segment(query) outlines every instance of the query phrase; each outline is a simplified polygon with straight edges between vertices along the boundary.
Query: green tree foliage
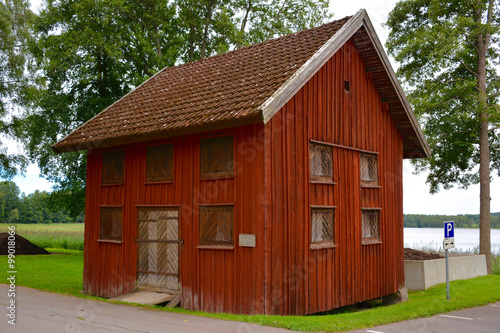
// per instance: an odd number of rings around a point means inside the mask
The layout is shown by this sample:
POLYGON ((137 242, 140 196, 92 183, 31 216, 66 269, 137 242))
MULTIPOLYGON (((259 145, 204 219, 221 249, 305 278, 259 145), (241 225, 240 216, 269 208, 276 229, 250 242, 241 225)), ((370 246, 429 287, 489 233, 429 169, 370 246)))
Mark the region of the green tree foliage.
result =
POLYGON ((328 11, 328 1, 322 0, 302 0, 298 1, 282 0, 239 0, 235 1, 221 0, 205 0, 201 1, 187 0, 173 2, 178 12, 181 33, 183 37, 182 60, 186 62, 203 58, 233 49, 261 42, 281 36, 304 30, 321 24, 331 17, 328 11))
POLYGON ((39 92, 33 95, 33 106, 12 121, 15 137, 21 140, 30 160, 37 163, 43 176, 56 184, 48 202, 51 208, 64 207, 75 217, 83 211, 85 196, 86 153, 74 152, 56 155, 51 151, 50 146, 164 67, 195 60, 323 23, 328 17, 328 0, 271 1, 181 0, 169 2, 156 0, 137 1, 133 0, 64 0, 56 1, 48 0, 35 21, 34 30, 35 36, 31 49, 43 79, 37 87, 39 92))
POLYGON ((49 194, 44 191, 36 191, 30 195, 20 194, 19 188, 14 182, 8 181, 0 182, 0 223, 78 223, 83 222, 83 215, 80 215, 76 218, 71 218, 66 211, 59 208, 55 211, 49 209, 49 194))
MULTIPOLYGON (((29 53, 27 49, 28 41, 31 37, 31 23, 34 17, 33 13, 29 9, 29 1, 17 0, 7 0, 5 1, 0 1, 0 134, 5 134, 10 132, 10 128, 9 123, 6 118, 9 112, 17 105, 22 105, 26 104, 29 84, 29 75, 31 69, 29 65, 29 53)), ((24 169, 26 162, 22 155, 14 154, 7 154, 7 146, 0 144, 0 178, 10 178, 16 174, 16 165, 24 169)))
POLYGON ((36 106, 14 120, 17 137, 22 139, 30 161, 36 161, 43 175, 56 184, 54 203, 57 199, 60 206, 67 208, 74 217, 83 211, 85 194, 84 189, 86 169, 86 153, 76 152, 55 156, 49 147, 60 138, 102 110, 130 90, 130 86, 122 78, 128 74, 122 58, 121 41, 117 32, 122 31, 122 23, 116 19, 115 9, 118 1, 85 0, 81 1, 64 0, 57 2, 49 2, 46 8, 41 11, 35 23, 36 41, 31 48, 46 81, 36 97, 36 106))
POLYGON ((497 69, 499 56, 499 23, 500 17, 498 0, 403 0, 398 2, 389 15, 387 24, 391 30, 387 43, 388 50, 401 65, 397 73, 409 91, 408 96, 423 127, 433 153, 430 159, 415 161, 417 171, 430 170, 427 180, 432 193, 437 192, 441 186, 447 190, 457 184, 461 188, 466 188, 470 185, 480 183, 480 193, 481 237, 480 252, 489 256, 491 252, 490 237, 490 167, 500 173, 499 107, 498 102, 500 83, 497 69))

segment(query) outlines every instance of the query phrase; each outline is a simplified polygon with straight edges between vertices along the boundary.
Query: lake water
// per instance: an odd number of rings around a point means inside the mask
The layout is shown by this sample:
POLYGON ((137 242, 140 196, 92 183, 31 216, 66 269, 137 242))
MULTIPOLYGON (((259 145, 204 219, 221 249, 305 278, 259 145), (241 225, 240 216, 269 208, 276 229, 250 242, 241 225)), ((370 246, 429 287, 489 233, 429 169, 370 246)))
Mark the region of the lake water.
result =
MULTIPOLYGON (((404 246, 418 249, 425 248, 432 248, 436 250, 442 247, 444 236, 444 228, 404 228, 404 246)), ((479 229, 473 229, 455 228, 455 245, 458 250, 472 250, 479 246, 479 229)), ((491 229, 491 239, 492 251, 496 253, 500 253, 500 229, 491 229)))

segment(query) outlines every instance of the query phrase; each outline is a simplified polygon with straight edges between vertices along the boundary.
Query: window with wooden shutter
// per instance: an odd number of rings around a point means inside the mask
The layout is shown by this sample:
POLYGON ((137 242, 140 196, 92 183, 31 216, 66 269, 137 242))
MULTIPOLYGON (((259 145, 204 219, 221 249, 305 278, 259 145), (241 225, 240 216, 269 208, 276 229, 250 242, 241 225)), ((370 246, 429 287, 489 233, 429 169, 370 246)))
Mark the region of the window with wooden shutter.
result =
POLYGON ((110 151, 103 152, 102 179, 102 184, 120 184, 124 182, 124 150, 116 150, 110 151))
POLYGON ((372 154, 360 153, 360 161, 361 183, 363 185, 378 185, 378 163, 376 154, 372 154))
POLYGON ((315 143, 310 143, 310 179, 316 181, 320 181, 333 182, 333 152, 331 146, 323 145, 315 143))
POLYGON ((200 245, 233 245, 233 206, 229 205, 223 206, 204 206, 200 207, 200 245))
POLYGON ((314 244, 327 243, 334 244, 335 240, 334 225, 335 216, 334 218, 334 208, 311 208, 311 243, 314 244))
POLYGON ((200 178, 211 178, 228 177, 233 176, 234 170, 234 162, 233 157, 234 153, 233 140, 233 136, 225 136, 200 139, 200 178))
POLYGON ((166 144, 162 145, 154 145, 146 147, 146 182, 156 182, 173 181, 173 153, 174 151, 173 144, 166 144))
POLYGON ((122 241, 122 207, 101 207, 100 214, 100 240, 122 241))
POLYGON ((375 209, 363 208, 362 211, 362 238, 364 242, 376 241, 380 240, 380 209, 375 209))

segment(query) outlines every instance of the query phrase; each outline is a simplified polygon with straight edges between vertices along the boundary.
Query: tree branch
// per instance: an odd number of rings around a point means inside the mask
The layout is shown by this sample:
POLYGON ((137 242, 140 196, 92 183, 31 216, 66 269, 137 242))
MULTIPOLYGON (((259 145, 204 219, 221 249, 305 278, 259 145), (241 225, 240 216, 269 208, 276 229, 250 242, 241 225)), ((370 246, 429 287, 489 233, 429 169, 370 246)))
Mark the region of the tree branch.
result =
POLYGON ((500 92, 498 92, 488 95, 487 94, 487 98, 492 98, 500 96, 500 92))
POLYGON ((459 61, 466 69, 468 71, 472 74, 476 76, 477 78, 478 74, 478 73, 473 70, 466 65, 462 59, 459 59, 459 61))
POLYGON ((476 44, 470 41, 466 35, 465 38, 466 42, 472 46, 473 46, 473 47, 476 51, 477 52, 479 53, 479 50, 476 44))
POLYGON ((441 134, 437 139, 436 141, 439 141, 444 137, 448 135, 455 134, 465 133, 469 133, 472 131, 468 130, 466 131, 454 131, 446 133, 441 134))

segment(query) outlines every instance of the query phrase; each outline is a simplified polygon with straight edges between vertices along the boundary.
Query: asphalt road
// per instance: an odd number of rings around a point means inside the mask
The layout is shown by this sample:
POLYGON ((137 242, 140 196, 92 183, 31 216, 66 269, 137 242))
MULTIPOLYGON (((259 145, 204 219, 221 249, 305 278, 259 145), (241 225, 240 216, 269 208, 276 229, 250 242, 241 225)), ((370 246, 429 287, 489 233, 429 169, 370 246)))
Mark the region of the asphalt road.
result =
POLYGON ((498 303, 476 308, 472 308, 453 312, 434 316, 435 317, 417 319, 398 323, 375 327, 367 329, 352 331, 349 333, 432 333, 436 332, 441 333, 500 333, 500 301, 498 303))
MULTIPOLYGON (((155 332, 198 333, 205 332, 266 333, 291 332, 286 330, 228 321, 205 318, 197 316, 167 312, 127 305, 96 301, 52 293, 21 287, 16 287, 16 326, 10 325, 7 306, 9 305, 8 286, 0 283, 0 333, 9 332, 24 332, 28 333, 61 332, 67 333, 102 332, 155 332)), ((500 302, 487 306, 457 311, 428 318, 424 318, 366 329, 353 331, 350 333, 425 333, 430 332, 449 333, 469 333, 473 332, 486 333, 500 333, 500 302)))
POLYGON ((252 333, 274 333, 291 332, 285 330, 243 323, 212 319, 192 315, 180 314, 133 306, 96 301, 69 296, 35 290, 29 288, 17 287, 16 300, 16 326, 9 325, 7 314, 9 301, 7 285, 0 284, 0 332, 53 333, 63 332, 67 333, 102 332, 151 332, 202 333, 219 332, 252 333))

